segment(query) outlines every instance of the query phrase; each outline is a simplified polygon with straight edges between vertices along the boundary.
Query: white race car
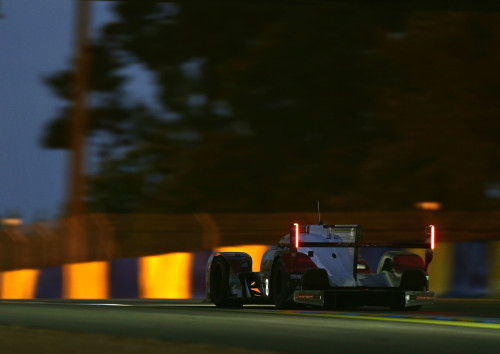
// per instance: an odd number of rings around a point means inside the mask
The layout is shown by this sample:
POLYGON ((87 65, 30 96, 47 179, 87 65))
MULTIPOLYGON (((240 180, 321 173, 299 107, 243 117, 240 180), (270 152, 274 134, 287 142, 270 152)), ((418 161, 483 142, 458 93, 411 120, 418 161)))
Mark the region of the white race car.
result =
POLYGON ((428 288, 428 279, 427 268, 432 259, 435 240, 435 226, 427 226, 425 242, 387 243, 361 243, 361 228, 357 225, 300 225, 296 223, 291 226, 290 233, 286 235, 263 255, 260 266, 260 272, 252 272, 252 258, 245 252, 221 252, 213 253, 208 260, 206 276, 206 297, 219 307, 236 307, 251 303, 270 303, 281 309, 296 304, 333 307, 372 306, 385 306, 398 310, 409 309, 416 310, 422 305, 433 303, 435 295, 428 288), (365 261, 358 257, 359 247, 383 247, 395 249, 384 253, 375 272, 371 270, 365 261), (418 255, 405 250, 418 248, 425 249, 425 261, 418 255))

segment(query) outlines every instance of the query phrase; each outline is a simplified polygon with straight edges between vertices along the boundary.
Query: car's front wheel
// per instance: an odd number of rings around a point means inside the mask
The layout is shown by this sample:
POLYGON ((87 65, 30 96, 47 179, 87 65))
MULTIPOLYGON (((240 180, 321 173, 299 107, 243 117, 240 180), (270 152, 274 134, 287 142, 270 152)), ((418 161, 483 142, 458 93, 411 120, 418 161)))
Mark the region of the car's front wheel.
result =
POLYGON ((216 256, 212 261, 211 265, 210 276, 210 294, 212 302, 218 307, 241 307, 242 305, 241 299, 233 298, 229 296, 229 275, 230 271, 228 262, 221 256, 216 256))

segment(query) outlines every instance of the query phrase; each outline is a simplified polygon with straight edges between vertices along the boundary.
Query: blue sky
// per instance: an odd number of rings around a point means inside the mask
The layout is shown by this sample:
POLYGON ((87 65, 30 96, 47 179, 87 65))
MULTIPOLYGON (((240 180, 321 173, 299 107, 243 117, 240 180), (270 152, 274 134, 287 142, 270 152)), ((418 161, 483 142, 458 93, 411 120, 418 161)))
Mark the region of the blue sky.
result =
MULTIPOLYGON (((24 220, 28 222, 38 218, 53 218, 59 214, 66 195, 67 154, 59 150, 49 150, 41 148, 40 139, 44 126, 62 104, 41 81, 42 76, 67 67, 70 62, 73 50, 75 8, 76 0, 2 0, 0 10, 4 16, 0 21, 0 217, 6 216, 13 211, 20 213, 24 220)), ((93 2, 92 7, 92 22, 94 28, 109 18, 109 2, 93 2)))

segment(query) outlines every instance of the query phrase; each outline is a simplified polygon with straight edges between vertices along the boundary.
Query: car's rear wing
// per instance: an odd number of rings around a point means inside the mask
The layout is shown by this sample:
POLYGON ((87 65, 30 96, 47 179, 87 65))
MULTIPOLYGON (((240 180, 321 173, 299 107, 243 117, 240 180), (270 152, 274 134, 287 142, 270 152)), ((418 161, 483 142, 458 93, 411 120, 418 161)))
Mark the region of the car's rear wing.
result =
POLYGON ((345 247, 354 248, 355 265, 357 262, 359 247, 367 247, 425 249, 425 267, 427 268, 432 259, 436 236, 436 229, 434 225, 427 225, 425 233, 425 239, 421 242, 404 242, 362 242, 362 228, 358 225, 301 225, 295 223, 291 226, 290 233, 290 249, 292 253, 296 253, 299 247, 345 247), (307 235, 311 233, 324 235, 318 243, 316 238, 313 242, 308 239, 307 235))
POLYGON ((292 247, 298 248, 299 247, 375 247, 398 248, 414 248, 429 249, 433 250, 435 246, 436 229, 434 225, 427 226, 425 234, 427 236, 423 242, 414 241, 406 242, 362 242, 362 230, 360 225, 320 225, 324 229, 328 229, 328 233, 332 241, 320 242, 310 242, 301 240, 301 234, 308 234, 315 225, 300 225, 296 223, 292 225, 290 232, 292 247))

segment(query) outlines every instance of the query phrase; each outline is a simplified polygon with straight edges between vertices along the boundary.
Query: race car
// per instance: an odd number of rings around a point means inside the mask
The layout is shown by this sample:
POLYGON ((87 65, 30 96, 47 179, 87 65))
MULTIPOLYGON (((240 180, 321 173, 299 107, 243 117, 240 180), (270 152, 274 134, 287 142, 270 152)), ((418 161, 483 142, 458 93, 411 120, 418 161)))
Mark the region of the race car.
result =
POLYGON ((423 242, 383 243, 363 243, 361 226, 356 225, 300 225, 294 222, 288 234, 281 238, 278 244, 270 248, 264 253, 260 265, 260 272, 252 272, 252 257, 245 252, 215 252, 208 258, 206 274, 206 297, 218 307, 240 307, 244 304, 274 304, 278 309, 301 305, 335 308, 366 306, 382 306, 397 310, 418 310, 420 306, 434 303, 435 293, 429 290, 427 269, 432 259, 435 242, 435 225, 429 225, 426 229, 426 236, 423 242), (377 269, 372 271, 368 265, 359 255, 359 248, 365 248, 380 247, 390 249, 381 256, 377 269), (425 259, 407 249, 425 249, 425 259))

